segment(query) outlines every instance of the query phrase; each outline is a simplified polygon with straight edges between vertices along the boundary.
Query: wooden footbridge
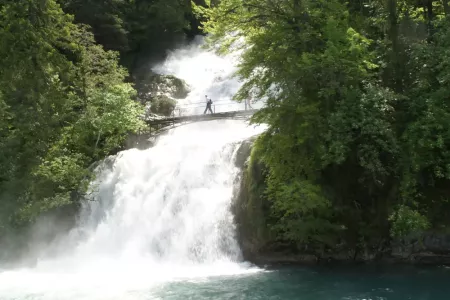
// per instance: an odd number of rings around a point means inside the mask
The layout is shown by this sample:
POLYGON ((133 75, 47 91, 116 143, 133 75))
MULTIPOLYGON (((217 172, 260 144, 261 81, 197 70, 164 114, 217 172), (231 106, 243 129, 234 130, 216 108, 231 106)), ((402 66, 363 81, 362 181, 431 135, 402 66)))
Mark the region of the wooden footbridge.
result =
POLYGON ((213 108, 213 113, 186 115, 183 114, 183 109, 178 108, 173 111, 172 115, 167 117, 157 116, 150 117, 145 120, 150 126, 159 128, 173 125, 181 123, 185 123, 207 121, 211 120, 224 119, 246 119, 253 115, 259 109, 247 109, 247 105, 245 105, 245 109, 221 112, 216 112, 215 105, 213 108))
POLYGON ((155 125, 166 126, 173 125, 178 123, 193 122, 206 121, 220 119, 245 119, 249 117, 255 113, 258 109, 251 109, 253 110, 233 111, 225 112, 209 114, 193 115, 188 116, 170 117, 156 118, 147 120, 147 123, 152 126, 155 125))

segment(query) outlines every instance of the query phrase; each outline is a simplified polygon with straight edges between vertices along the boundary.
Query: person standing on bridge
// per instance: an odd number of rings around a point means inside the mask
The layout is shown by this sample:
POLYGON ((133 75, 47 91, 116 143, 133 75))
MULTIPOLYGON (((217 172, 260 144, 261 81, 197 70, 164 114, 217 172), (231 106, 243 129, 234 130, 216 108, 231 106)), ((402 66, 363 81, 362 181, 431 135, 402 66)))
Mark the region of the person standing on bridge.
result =
POLYGON ((209 97, 209 100, 207 95, 205 95, 206 101, 207 101, 206 103, 206 107, 204 113, 205 115, 209 109, 210 113, 211 112, 212 115, 213 113, 213 112, 211 108, 213 102, 212 101, 209 97))
POLYGON ((244 100, 245 104, 245 109, 246 111, 249 107, 249 109, 253 109, 251 105, 251 102, 253 98, 253 94, 250 90, 248 93, 248 97, 244 100))
POLYGON ((245 110, 249 109, 253 109, 251 105, 251 95, 249 98, 245 99, 245 110))

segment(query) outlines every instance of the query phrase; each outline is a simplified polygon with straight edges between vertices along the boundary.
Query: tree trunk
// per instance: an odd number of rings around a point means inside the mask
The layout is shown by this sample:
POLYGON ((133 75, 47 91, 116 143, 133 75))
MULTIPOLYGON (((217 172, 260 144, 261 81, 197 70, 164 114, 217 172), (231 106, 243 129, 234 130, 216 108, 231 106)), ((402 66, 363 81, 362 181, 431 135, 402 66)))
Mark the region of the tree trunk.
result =
POLYGON ((442 0, 443 4, 444 12, 446 16, 449 16, 450 15, 450 11, 449 2, 448 0, 442 0))
POLYGON ((433 27, 432 22, 434 18, 433 5, 433 0, 427 0, 425 6, 426 4, 427 18, 428 36, 431 37, 433 33, 433 27))
POLYGON ((97 137, 97 138, 94 148, 94 154, 95 156, 95 152, 97 149, 98 145, 101 135, 101 130, 99 130, 97 137))
POLYGON ((399 36, 398 20, 397 9, 397 0, 388 0, 387 6, 388 12, 388 26, 389 26, 387 34, 388 38, 392 45, 392 47, 390 55, 390 59, 392 63, 392 68, 389 75, 390 79, 393 83, 392 88, 397 92, 402 92, 402 80, 400 74, 398 73, 403 67, 399 62, 401 54, 398 35, 399 36))

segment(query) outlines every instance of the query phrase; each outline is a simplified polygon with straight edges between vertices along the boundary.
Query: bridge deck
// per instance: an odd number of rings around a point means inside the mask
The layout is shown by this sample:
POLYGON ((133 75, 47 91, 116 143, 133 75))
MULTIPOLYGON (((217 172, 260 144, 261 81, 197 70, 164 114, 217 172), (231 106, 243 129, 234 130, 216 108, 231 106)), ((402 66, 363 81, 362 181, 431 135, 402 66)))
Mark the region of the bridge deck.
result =
POLYGON ((171 117, 156 119, 147 120, 148 125, 165 125, 178 123, 185 122, 194 122, 211 120, 227 118, 234 118, 245 117, 253 115, 258 109, 251 109, 253 110, 234 111, 218 113, 210 114, 193 115, 189 116, 171 117))

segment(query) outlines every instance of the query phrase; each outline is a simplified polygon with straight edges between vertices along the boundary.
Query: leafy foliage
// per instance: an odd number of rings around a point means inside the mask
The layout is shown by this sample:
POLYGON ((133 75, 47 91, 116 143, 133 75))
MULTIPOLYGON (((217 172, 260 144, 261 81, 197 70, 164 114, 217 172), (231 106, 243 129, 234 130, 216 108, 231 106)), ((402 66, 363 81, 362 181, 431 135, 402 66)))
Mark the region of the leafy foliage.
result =
POLYGON ((246 81, 235 97, 241 102, 254 92, 267 105, 253 116, 253 123, 266 123, 270 127, 257 141, 260 157, 269 170, 266 182, 273 216, 272 227, 285 240, 297 244, 316 242, 325 247, 343 241, 353 248, 366 247, 375 238, 379 241, 393 236, 397 237, 448 223, 448 207, 450 163, 449 150, 448 80, 450 72, 448 50, 450 44, 448 6, 446 1, 375 0, 353 1, 328 0, 324 1, 297 0, 263 1, 222 0, 217 7, 202 11, 208 18, 203 27, 211 33, 210 42, 221 44, 221 51, 244 50, 237 76, 246 81))
POLYGON ((411 233, 416 233, 428 229, 429 223, 426 217, 422 215, 418 212, 406 206, 400 206, 396 212, 391 215, 390 219, 392 222, 392 227, 391 234, 395 237, 407 237, 411 233))
POLYGON ((1 7, 0 30, 0 100, 1 111, 0 144, 0 194, 3 225, 26 222, 43 211, 78 201, 86 189, 91 175, 88 168, 92 163, 119 148, 128 132, 137 130, 143 125, 139 118, 143 110, 133 99, 135 92, 131 85, 124 82, 127 72, 118 65, 118 55, 95 44, 93 36, 83 25, 74 25, 72 17, 64 13, 54 0, 37 1, 26 0, 8 2, 1 7))
POLYGON ((133 0, 129 1, 117 0, 98 1, 94 0, 59 0, 65 11, 74 15, 77 23, 87 24, 91 26, 95 35, 96 40, 107 49, 119 51, 123 53, 137 51, 141 46, 149 43, 156 44, 161 40, 169 38, 175 34, 181 32, 189 26, 189 16, 191 12, 191 6, 190 1, 182 0, 133 0))

